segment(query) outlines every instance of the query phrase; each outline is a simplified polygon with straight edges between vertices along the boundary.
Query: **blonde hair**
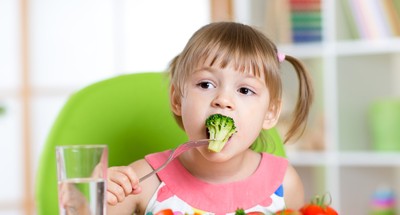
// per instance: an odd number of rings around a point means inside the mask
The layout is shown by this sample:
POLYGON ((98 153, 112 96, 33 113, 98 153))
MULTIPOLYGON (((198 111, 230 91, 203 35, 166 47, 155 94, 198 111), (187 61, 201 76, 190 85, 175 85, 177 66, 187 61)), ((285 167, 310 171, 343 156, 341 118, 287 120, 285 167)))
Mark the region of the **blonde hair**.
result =
MULTIPOLYGON (((258 77, 264 72, 265 78, 265 82, 270 94, 270 107, 279 107, 282 95, 282 85, 280 73, 280 63, 278 60, 278 53, 275 44, 259 31, 247 25, 233 22, 217 22, 206 25, 195 32, 186 45, 181 53, 172 60, 169 67, 170 83, 178 92, 175 99, 179 100, 184 94, 184 89, 185 83, 189 75, 196 70, 199 65, 202 66, 225 68, 228 64, 232 63, 237 70, 241 72, 248 72, 258 77)), ((299 130, 303 133, 313 96, 310 76, 300 61, 295 58, 287 55, 285 59, 293 65, 299 79, 299 91, 298 100, 295 108, 293 121, 285 137, 285 142, 295 135, 299 130)), ((181 117, 175 115, 176 122, 182 127, 182 121, 181 117)))

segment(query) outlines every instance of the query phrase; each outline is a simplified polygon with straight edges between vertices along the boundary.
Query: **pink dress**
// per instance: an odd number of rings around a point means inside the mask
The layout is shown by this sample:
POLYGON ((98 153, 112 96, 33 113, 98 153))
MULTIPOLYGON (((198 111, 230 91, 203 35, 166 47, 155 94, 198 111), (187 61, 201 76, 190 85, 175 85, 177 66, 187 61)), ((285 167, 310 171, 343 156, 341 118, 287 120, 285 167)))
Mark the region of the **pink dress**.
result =
MULTIPOLYGON (((155 214, 164 209, 172 209, 175 215, 186 214, 213 214, 217 215, 234 214, 238 208, 244 209, 246 213, 256 211, 270 214, 286 207, 283 196, 283 189, 282 184, 288 163, 286 159, 262 152, 262 158, 259 166, 253 175, 244 180, 225 184, 211 184, 198 179, 193 176, 183 167, 178 159, 173 160, 169 165, 157 174, 161 181, 160 185, 151 199, 144 214, 148 215, 155 214)), ((154 169, 164 163, 170 153, 169 149, 168 151, 152 154, 145 157, 146 160, 154 169)))

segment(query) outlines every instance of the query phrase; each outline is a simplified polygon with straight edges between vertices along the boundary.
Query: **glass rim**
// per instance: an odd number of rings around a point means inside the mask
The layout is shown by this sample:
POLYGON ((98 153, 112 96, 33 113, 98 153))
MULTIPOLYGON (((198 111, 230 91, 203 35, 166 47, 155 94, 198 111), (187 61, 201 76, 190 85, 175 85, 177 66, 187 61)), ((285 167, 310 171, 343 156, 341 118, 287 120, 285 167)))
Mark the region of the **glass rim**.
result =
POLYGON ((93 148, 106 148, 109 146, 105 144, 77 144, 75 145, 56 145, 56 149, 66 149, 71 148, 69 149, 78 148, 84 149, 93 148))

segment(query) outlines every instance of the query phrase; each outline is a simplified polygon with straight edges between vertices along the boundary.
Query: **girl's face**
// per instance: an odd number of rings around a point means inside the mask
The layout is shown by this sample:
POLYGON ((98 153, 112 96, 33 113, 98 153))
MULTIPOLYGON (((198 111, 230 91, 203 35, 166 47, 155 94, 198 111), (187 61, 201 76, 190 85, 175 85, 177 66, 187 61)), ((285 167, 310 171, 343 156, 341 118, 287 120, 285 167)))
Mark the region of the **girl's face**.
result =
MULTIPOLYGON (((173 99, 172 104, 172 108, 175 114, 182 117, 183 126, 190 140, 203 139, 207 137, 205 121, 210 115, 218 113, 228 116, 234 119, 237 131, 228 142, 221 152, 212 156, 229 157, 246 150, 258 136, 262 128, 267 129, 274 126, 279 112, 269 109, 269 92, 264 80, 263 76, 257 77, 248 72, 238 72, 231 64, 222 69, 215 67, 208 67, 197 70, 189 76, 184 87, 184 94, 179 101, 173 99)), ((178 92, 173 87, 170 94, 172 99, 178 92)), ((205 149, 201 153, 212 153, 205 149)))

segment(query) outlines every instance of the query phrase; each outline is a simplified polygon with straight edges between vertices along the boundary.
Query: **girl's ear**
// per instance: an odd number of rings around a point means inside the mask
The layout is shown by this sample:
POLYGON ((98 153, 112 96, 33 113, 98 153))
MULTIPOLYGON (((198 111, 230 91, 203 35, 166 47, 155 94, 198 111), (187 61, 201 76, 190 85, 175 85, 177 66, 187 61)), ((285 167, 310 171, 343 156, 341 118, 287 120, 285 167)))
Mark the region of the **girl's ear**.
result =
POLYGON ((281 102, 277 102, 277 104, 271 104, 268 111, 267 112, 264 119, 263 125, 263 129, 269 129, 275 126, 276 125, 280 115, 281 111, 281 102))
POLYGON ((181 101, 180 97, 180 93, 176 91, 175 87, 172 85, 170 88, 170 103, 172 112, 177 116, 181 116, 181 105, 180 101, 181 101))

